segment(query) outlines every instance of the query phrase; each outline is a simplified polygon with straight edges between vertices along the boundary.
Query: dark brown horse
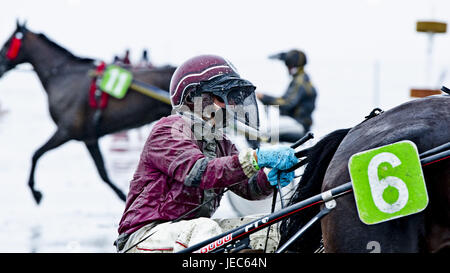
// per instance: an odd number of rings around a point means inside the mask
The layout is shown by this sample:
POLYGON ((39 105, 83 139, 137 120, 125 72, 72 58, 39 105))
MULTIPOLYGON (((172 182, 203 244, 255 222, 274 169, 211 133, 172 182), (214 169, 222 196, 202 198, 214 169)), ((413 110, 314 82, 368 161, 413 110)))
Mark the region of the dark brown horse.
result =
MULTIPOLYGON (((41 202, 42 194, 34 188, 35 183, 34 174, 38 159, 45 153, 71 140, 83 141, 94 161, 97 169, 101 177, 113 190, 122 201, 126 199, 125 194, 113 184, 107 174, 98 141, 99 137, 119 131, 138 127, 157 120, 171 113, 171 106, 139 93, 130 90, 123 99, 117 99, 110 97, 106 108, 101 112, 101 116, 98 122, 94 122, 94 114, 96 110, 89 106, 88 96, 91 79, 89 73, 96 69, 96 62, 92 59, 77 57, 42 34, 38 34, 29 30, 23 25, 17 23, 17 28, 6 42, 0 52, 0 77, 9 70, 22 63, 30 63, 37 74, 48 96, 48 104, 51 117, 57 126, 56 131, 45 144, 34 153, 28 184, 37 203, 41 202), (20 43, 16 42, 20 37, 20 43)), ((150 70, 140 69, 133 71, 134 79, 147 83, 164 90, 169 90, 170 79, 176 67, 167 66, 150 70)))
MULTIPOLYGON (((373 251, 388 252, 437 252, 450 250, 450 160, 446 159, 423 168, 429 199, 428 207, 422 212, 393 220, 373 225, 366 225, 359 219, 353 194, 349 194, 338 198, 336 208, 321 221, 321 225, 314 226, 287 250, 297 252, 312 252, 318 248, 322 237, 325 252, 369 252, 373 251)), ((369 119, 350 129, 338 130, 321 139, 309 152, 307 166, 297 189, 290 202, 292 204, 350 181, 348 169, 348 161, 353 154, 403 140, 409 140, 415 143, 420 153, 450 141, 450 96, 444 95, 414 100, 403 104, 369 119)), ((281 226, 282 235, 281 244, 287 240, 319 211, 319 207, 311 207, 303 213, 284 221, 281 226)))

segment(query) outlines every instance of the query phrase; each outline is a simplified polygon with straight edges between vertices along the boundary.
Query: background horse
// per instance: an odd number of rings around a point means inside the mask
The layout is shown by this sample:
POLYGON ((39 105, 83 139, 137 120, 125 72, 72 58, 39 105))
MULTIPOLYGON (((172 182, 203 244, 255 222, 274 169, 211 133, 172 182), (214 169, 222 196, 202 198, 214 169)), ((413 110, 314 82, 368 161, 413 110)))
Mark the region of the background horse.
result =
MULTIPOLYGON (((291 245, 288 250, 298 252, 312 252, 319 247, 322 235, 325 252, 367 252, 374 250, 385 252, 436 252, 450 249, 450 160, 445 160, 423 167, 429 198, 429 203, 426 209, 420 213, 373 225, 366 225, 359 219, 353 194, 338 197, 336 208, 321 221, 321 225, 315 225, 301 238, 291 245)), ((292 204, 311 196, 351 181, 348 170, 348 161, 353 154, 402 140, 412 140, 416 145, 420 153, 450 141, 450 96, 436 96, 410 101, 369 119, 350 129, 343 129, 330 133, 309 150, 307 166, 297 189, 289 202, 292 204)), ((282 221, 280 246, 319 211, 319 207, 311 207, 301 214, 282 221)))
MULTIPOLYGON (((92 59, 77 57, 42 34, 33 33, 23 25, 17 23, 17 28, 4 45, 0 52, 0 77, 9 70, 22 63, 31 63, 48 96, 48 103, 50 115, 57 126, 56 132, 51 136, 49 140, 34 153, 28 183, 36 203, 40 203, 42 195, 35 187, 34 173, 38 159, 45 153, 71 140, 83 141, 87 148, 103 181, 115 192, 120 199, 125 201, 126 197, 124 193, 112 183, 108 176, 99 146, 98 139, 104 135, 141 126, 157 120, 171 113, 171 106, 137 92, 129 91, 123 99, 109 98, 107 107, 102 110, 101 118, 94 123, 94 115, 97 110, 89 106, 89 90, 92 79, 89 73, 96 69, 96 62, 92 59), (12 59, 9 52, 16 51, 12 59), (21 42, 16 42, 19 37, 21 42)), ((147 70, 141 68, 133 72, 134 79, 150 84, 164 90, 169 90, 170 79, 176 68, 169 66, 147 70)))

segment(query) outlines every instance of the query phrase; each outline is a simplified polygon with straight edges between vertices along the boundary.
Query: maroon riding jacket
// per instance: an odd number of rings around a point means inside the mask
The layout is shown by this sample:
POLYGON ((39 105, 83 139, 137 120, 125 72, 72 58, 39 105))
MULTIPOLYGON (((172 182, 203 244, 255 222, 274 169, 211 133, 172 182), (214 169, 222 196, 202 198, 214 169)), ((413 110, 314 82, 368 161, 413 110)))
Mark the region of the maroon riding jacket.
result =
POLYGON ((201 216, 210 217, 219 204, 221 195, 225 188, 231 186, 230 190, 244 198, 250 200, 262 199, 270 195, 273 191, 262 169, 249 179, 244 173, 239 161, 238 152, 234 144, 223 135, 223 140, 215 140, 215 158, 206 158, 204 153, 205 145, 205 140, 196 140, 188 120, 179 115, 172 115, 161 119, 155 124, 144 146, 137 169, 130 184, 125 210, 120 222, 118 230, 119 234, 130 234, 142 227, 156 220, 168 221, 174 220, 193 209, 206 200, 206 192, 216 194, 215 202, 209 202, 206 206, 213 207, 204 215, 199 215, 199 211, 192 212, 185 219, 190 219, 201 216), (186 183, 195 163, 200 160, 205 162, 202 171, 197 183, 186 183))

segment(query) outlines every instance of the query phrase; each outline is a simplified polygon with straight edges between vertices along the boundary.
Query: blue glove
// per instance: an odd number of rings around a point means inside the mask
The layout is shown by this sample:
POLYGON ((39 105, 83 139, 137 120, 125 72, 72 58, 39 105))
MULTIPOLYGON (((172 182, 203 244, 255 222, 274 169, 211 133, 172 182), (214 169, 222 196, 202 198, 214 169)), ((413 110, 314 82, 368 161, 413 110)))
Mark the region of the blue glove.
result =
POLYGON ((269 181, 269 183, 273 186, 277 186, 278 188, 278 181, 277 179, 279 174, 280 178, 280 181, 281 187, 284 187, 288 185, 293 180, 295 176, 294 172, 290 172, 286 173, 287 172, 281 172, 277 169, 273 169, 268 173, 267 177, 269 181))
POLYGON ((259 168, 264 167, 275 168, 279 170, 285 170, 290 168, 295 165, 299 161, 295 155, 295 150, 289 147, 285 146, 280 147, 260 148, 256 150, 258 164, 259 168))

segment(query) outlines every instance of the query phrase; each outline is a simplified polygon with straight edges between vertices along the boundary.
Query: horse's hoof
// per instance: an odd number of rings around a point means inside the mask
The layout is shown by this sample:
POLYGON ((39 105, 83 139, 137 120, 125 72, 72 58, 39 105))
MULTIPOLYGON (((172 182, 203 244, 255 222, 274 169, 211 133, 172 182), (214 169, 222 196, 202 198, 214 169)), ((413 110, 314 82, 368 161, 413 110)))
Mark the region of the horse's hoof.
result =
POLYGON ((40 204, 42 197, 42 193, 39 191, 33 190, 32 193, 36 203, 38 205, 40 204))

